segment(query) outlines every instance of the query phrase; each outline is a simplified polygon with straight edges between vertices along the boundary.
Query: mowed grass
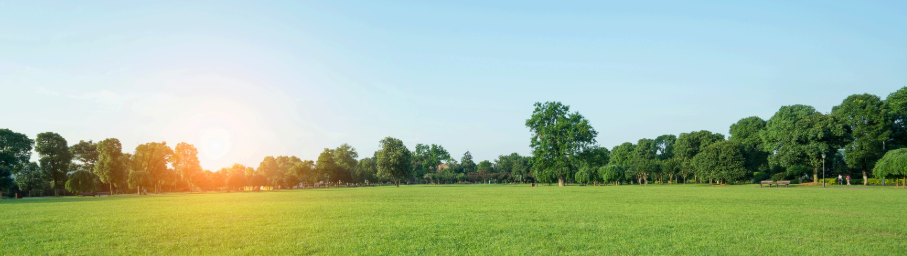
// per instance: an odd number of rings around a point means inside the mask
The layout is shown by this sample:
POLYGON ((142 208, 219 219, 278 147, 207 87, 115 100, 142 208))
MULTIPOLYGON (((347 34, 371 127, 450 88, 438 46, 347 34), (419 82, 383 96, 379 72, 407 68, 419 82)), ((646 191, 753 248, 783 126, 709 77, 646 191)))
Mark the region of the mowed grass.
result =
POLYGON ((374 255, 492 254, 519 255, 579 254, 584 255, 619 254, 770 254, 907 255, 907 189, 823 189, 810 187, 761 189, 751 186, 651 185, 540 187, 531 188, 527 185, 425 185, 271 191, 247 193, 166 194, 142 196, 126 195, 98 198, 43 198, 0 201, 0 255, 218 254, 263 255, 267 254, 374 255))

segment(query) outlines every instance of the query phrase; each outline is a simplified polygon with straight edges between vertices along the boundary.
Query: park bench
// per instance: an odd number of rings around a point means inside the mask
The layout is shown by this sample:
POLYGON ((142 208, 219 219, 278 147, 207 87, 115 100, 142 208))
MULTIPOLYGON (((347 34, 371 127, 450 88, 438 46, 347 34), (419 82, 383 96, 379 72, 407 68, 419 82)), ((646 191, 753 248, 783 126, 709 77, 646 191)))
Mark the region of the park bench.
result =
POLYGON ((760 187, 763 187, 763 185, 769 185, 767 186, 771 187, 773 183, 773 181, 769 180, 765 180, 760 182, 760 187))
POLYGON ((81 192, 81 196, 90 196, 94 197, 94 193, 92 192, 81 192))
POLYGON ((789 186, 790 182, 789 180, 781 180, 783 181, 778 181, 776 185, 776 187, 780 187, 780 185, 785 185, 787 187, 789 186))
POLYGON ((99 192, 98 191, 97 196, 107 195, 105 196, 110 196, 110 192, 99 192))

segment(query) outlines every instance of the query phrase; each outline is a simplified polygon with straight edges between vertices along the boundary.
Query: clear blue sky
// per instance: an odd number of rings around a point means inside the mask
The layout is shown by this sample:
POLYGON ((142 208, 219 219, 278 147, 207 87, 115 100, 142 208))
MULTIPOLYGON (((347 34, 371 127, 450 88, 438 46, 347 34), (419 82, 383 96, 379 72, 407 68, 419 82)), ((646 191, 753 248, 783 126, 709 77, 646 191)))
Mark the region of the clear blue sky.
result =
POLYGON ((514 152, 529 154, 529 131, 524 125, 537 101, 561 101, 587 117, 599 132, 598 143, 609 148, 624 142, 703 129, 726 134, 731 123, 753 115, 768 119, 782 105, 809 104, 826 113, 850 94, 871 93, 884 97, 907 84, 907 1, 646 1, 532 2, 452 1, 448 3, 381 1, 268 2, 264 1, 109 1, 20 1, 3 3, 0 11, 0 126, 31 136, 47 131, 58 132, 71 142, 118 137, 130 152, 139 143, 164 140, 173 145, 182 141, 197 145, 204 169, 216 170, 236 162, 256 167, 265 155, 292 155, 314 160, 322 149, 348 143, 357 148, 361 157, 372 155, 382 137, 395 136, 411 148, 417 143, 440 143, 458 159, 468 148, 479 161, 514 152))

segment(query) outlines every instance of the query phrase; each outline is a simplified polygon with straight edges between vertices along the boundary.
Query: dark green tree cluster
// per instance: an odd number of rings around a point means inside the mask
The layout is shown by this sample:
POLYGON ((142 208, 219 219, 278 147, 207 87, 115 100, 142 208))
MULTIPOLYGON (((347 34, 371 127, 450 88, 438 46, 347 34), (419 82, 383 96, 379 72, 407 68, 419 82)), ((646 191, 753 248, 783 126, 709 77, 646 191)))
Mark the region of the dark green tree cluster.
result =
POLYGON ((891 94, 885 99, 869 94, 857 94, 847 97, 840 105, 834 106, 830 113, 822 113, 810 106, 802 105, 782 106, 768 121, 755 116, 742 119, 730 126, 730 140, 721 134, 703 130, 675 135, 663 135, 653 139, 640 139, 635 143, 627 142, 612 148, 610 152, 596 155, 606 157, 604 162, 584 154, 595 147, 595 131, 578 112, 570 113, 569 107, 557 102, 536 103, 534 112, 526 124, 532 134, 530 144, 533 150, 533 164, 532 175, 541 182, 572 181, 581 183, 602 182, 617 184, 624 182, 646 184, 653 179, 660 183, 687 182, 690 178, 697 182, 731 183, 749 180, 795 178, 817 180, 824 162, 827 170, 835 174, 849 175, 855 173, 862 174, 862 183, 867 184, 870 171, 875 178, 900 177, 901 172, 893 169, 897 160, 886 160, 884 168, 876 168, 882 157, 892 150, 907 147, 907 86, 891 94))

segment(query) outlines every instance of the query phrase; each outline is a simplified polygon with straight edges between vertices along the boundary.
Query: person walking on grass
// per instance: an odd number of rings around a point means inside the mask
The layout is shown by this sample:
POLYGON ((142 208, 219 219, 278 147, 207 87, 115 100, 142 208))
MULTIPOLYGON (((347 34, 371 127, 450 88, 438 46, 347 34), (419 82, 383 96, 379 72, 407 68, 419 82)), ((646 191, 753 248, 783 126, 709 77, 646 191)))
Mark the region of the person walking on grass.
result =
POLYGON ((838 185, 842 185, 843 181, 842 175, 840 173, 838 177, 837 176, 837 181, 838 185))
POLYGON ((849 175, 846 177, 847 185, 852 185, 850 183, 851 177, 850 179, 850 175, 849 175))

